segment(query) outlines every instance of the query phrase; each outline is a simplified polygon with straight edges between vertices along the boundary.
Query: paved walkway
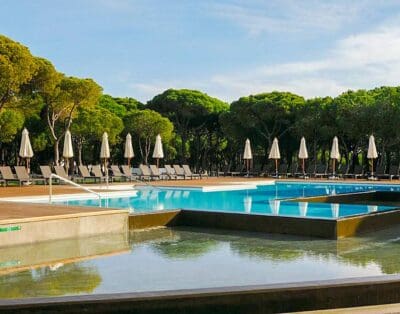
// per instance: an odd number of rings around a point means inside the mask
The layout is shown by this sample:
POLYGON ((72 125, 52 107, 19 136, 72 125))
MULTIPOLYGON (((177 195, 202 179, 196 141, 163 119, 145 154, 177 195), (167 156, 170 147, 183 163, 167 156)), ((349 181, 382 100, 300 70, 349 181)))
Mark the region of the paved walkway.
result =
POLYGON ((400 304, 385 304, 387 305, 367 306, 363 307, 345 308, 338 309, 322 310, 315 311, 297 312, 295 313, 302 314, 343 314, 347 313, 356 314, 389 314, 400 313, 400 304))
MULTIPOLYGON (((249 178, 239 177, 209 177, 211 178, 188 180, 166 180, 152 181, 147 184, 159 186, 196 187, 215 185, 231 184, 250 182, 270 181, 275 179, 258 177, 249 178)), ((0 187, 0 197, 26 196, 41 195, 49 195, 49 187, 41 185, 32 185, 30 186, 0 187)), ((328 182, 341 183, 365 183, 376 184, 374 183, 383 184, 400 184, 400 180, 384 180, 378 181, 356 180, 348 179, 350 180, 340 180, 330 181, 328 182)), ((62 194, 81 193, 84 192, 80 189, 66 185, 53 185, 53 194, 62 194)), ((327 182, 327 180, 315 179, 305 181, 300 179, 280 179, 281 182, 287 181, 310 182, 327 182)), ((131 182, 116 182, 111 185, 127 185, 128 188, 141 183, 131 182)), ((103 189, 99 190, 95 188, 100 186, 99 185, 85 184, 85 186, 94 188, 99 191, 104 191, 105 184, 103 185, 103 189)))

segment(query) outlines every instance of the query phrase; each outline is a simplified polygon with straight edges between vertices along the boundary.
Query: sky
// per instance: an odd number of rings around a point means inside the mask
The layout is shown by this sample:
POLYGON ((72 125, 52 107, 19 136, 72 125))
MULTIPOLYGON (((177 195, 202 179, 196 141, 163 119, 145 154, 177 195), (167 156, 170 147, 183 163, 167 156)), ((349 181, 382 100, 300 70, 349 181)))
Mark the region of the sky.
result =
POLYGON ((320 96, 335 96, 349 89, 372 88, 384 85, 400 85, 400 0, 341 0, 333 1, 301 0, 138 0, 0 0, 2 14, 0 20, 0 33, 29 47, 33 54, 50 59, 59 71, 72 76, 94 78, 103 88, 105 93, 115 96, 129 96, 145 102, 168 88, 183 88, 196 89, 229 102, 247 95, 277 90, 293 92, 308 98, 320 96))

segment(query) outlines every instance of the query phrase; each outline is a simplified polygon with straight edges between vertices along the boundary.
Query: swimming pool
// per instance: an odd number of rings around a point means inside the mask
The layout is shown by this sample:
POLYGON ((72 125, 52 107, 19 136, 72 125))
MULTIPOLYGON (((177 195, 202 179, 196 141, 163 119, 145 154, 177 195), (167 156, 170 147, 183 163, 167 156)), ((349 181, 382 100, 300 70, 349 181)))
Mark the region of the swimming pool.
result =
MULTIPOLYGON (((216 211, 297 217, 333 219, 374 212, 392 210, 394 206, 376 206, 357 204, 331 204, 327 203, 295 202, 288 200, 293 198, 330 195, 348 193, 374 191, 400 191, 400 185, 357 184, 319 183, 276 182, 275 184, 261 185, 237 188, 215 191, 204 191, 200 189, 192 188, 147 187, 140 189, 136 195, 102 199, 102 207, 128 209, 132 212, 143 212, 160 211, 170 209, 186 209, 208 211, 216 211)), ((99 206, 99 199, 70 199, 55 203, 67 205, 88 206, 99 206)))

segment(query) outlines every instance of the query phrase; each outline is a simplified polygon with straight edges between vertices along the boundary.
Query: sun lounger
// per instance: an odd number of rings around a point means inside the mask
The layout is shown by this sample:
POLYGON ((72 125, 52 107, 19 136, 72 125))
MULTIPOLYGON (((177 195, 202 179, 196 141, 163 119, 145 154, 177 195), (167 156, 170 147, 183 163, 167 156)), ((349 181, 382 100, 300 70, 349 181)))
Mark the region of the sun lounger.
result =
POLYGON ((308 178, 315 174, 315 170, 314 163, 310 161, 307 168, 303 171, 303 168, 300 166, 297 167, 297 172, 295 173, 295 177, 302 178, 308 178))
MULTIPOLYGON (((95 178, 97 178, 101 181, 105 181, 107 180, 107 176, 103 174, 102 170, 100 165, 93 165, 91 171, 95 178)), ((108 180, 112 182, 113 177, 108 176, 108 180)))
POLYGON ((290 168, 287 173, 287 177, 295 177, 298 172, 298 168, 299 168, 297 163, 292 163, 290 168))
POLYGON ((348 173, 344 176, 347 177, 353 178, 355 179, 362 178, 364 175, 364 171, 362 166, 360 165, 355 165, 354 168, 354 172, 352 173, 348 173))
POLYGON ((46 183, 46 179, 42 178, 32 178, 28 173, 26 167, 22 166, 16 166, 14 167, 16 174, 17 178, 20 182, 20 186, 23 182, 44 182, 44 184, 46 183))
POLYGON ((162 175, 159 168, 155 165, 150 165, 149 168, 150 166, 150 171, 152 176, 159 179, 165 179, 169 176, 165 175, 162 175))
POLYGON ((111 165, 112 177, 113 179, 118 178, 121 180, 123 177, 125 180, 128 179, 127 176, 126 176, 122 173, 117 165, 111 165))
POLYGON ((278 177, 286 177, 288 173, 288 165, 285 163, 281 163, 278 168, 278 177))
POLYGON ((173 165, 173 169, 174 169, 176 174, 179 176, 184 178, 185 179, 190 179, 190 177, 188 177, 185 173, 184 169, 181 166, 177 165, 173 165))
POLYGON ((374 171, 374 176, 375 176, 380 179, 390 179, 390 177, 389 173, 386 173, 385 170, 385 166, 378 166, 376 169, 375 173, 374 171))
POLYGON ((157 178, 160 179, 160 177, 151 173, 150 168, 146 165, 141 164, 139 167, 141 173, 140 175, 140 179, 149 180, 157 178))
POLYGON ((389 176, 390 180, 394 179, 395 178, 400 178, 399 173, 399 166, 397 165, 391 165, 389 168, 389 176))
POLYGON ((87 167, 87 166, 80 165, 79 167, 78 165, 79 172, 81 177, 84 181, 88 179, 91 180, 93 179, 95 183, 98 179, 100 182, 101 178, 101 175, 100 177, 92 175, 90 173, 87 167))
POLYGON ((184 179, 184 176, 178 176, 173 168, 169 165, 165 165, 166 172, 167 176, 171 179, 184 179))
POLYGON ((54 166, 54 168, 56 175, 57 175, 65 179, 70 180, 73 178, 67 174, 64 167, 62 166, 54 166))
POLYGON ((192 173, 192 172, 189 166, 188 165, 184 165, 182 166, 185 176, 186 176, 192 179, 199 178, 201 178, 201 175, 196 173, 192 173))
MULTIPOLYGON (((45 184, 49 182, 52 172, 50 166, 45 165, 41 165, 40 168, 41 173, 44 180, 45 184)), ((56 178, 53 179, 57 180, 56 178)))
POLYGON ((131 168, 130 166, 126 165, 122 165, 121 167, 123 175, 128 179, 131 181, 134 180, 138 179, 139 175, 135 174, 132 173, 131 168))
POLYGON ((340 165, 337 170, 336 169, 335 175, 341 178, 345 178, 345 177, 348 173, 348 166, 346 165, 340 165))
POLYGON ((5 183, 6 187, 8 184, 8 182, 16 182, 20 183, 18 179, 16 179, 16 178, 12 172, 11 168, 8 166, 3 166, 1 167, 0 168, 0 173, 2 177, 2 179, 5 183))
POLYGON ((328 176, 327 170, 327 166, 323 164, 318 164, 316 167, 314 175, 315 178, 323 178, 328 176))

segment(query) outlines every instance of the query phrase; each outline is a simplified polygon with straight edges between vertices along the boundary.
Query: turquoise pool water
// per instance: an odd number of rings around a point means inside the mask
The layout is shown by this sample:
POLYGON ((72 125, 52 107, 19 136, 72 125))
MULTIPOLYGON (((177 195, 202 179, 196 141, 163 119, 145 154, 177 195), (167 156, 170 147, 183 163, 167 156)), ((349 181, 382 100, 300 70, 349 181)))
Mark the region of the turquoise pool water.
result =
MULTIPOLYGON (((360 184, 298 183, 277 182, 271 185, 258 185, 255 189, 233 190, 224 191, 204 192, 198 189, 156 188, 147 187, 139 190, 136 196, 102 199, 102 207, 129 209, 132 212, 146 212, 173 209, 187 209, 209 211, 216 211, 286 216, 331 219, 394 209, 390 206, 379 206, 347 204, 339 204, 296 202, 286 201, 289 199, 303 197, 340 194, 354 192, 377 191, 400 191, 400 186, 392 185, 376 185, 360 184)), ((60 202, 67 205, 90 206, 99 206, 98 199, 84 200, 77 199, 60 202)))

